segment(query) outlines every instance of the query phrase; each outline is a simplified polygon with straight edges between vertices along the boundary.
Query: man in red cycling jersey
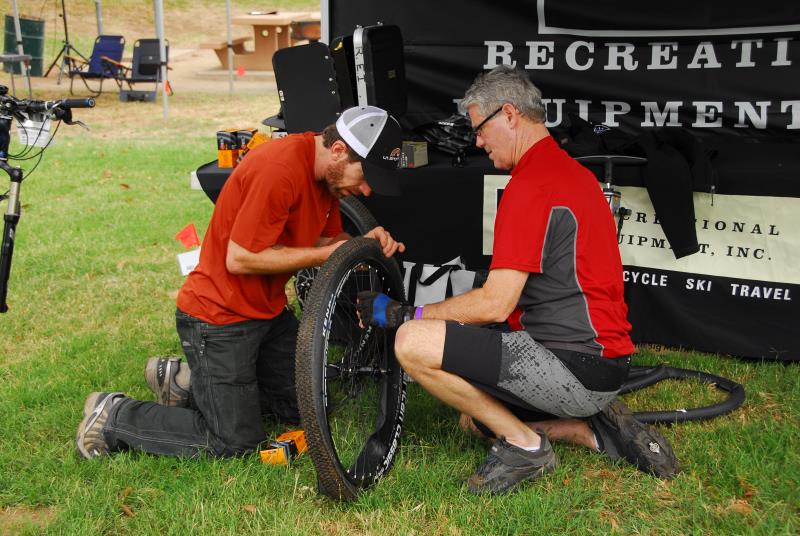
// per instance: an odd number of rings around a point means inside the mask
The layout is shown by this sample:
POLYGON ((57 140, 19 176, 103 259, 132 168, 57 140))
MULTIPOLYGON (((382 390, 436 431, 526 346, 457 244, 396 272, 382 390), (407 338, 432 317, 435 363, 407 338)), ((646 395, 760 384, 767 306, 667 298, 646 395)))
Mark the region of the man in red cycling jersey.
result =
POLYGON ((462 101, 477 137, 477 146, 484 149, 496 168, 511 171, 511 179, 503 193, 495 220, 493 257, 485 286, 441 302, 415 308, 372 293, 360 294, 359 310, 363 320, 387 327, 398 327, 394 352, 405 371, 430 393, 462 413, 462 425, 496 439, 486 460, 467 481, 473 493, 501 493, 553 470, 557 461, 549 439, 567 440, 603 452, 615 459, 623 458, 658 477, 671 478, 679 469, 669 442, 656 429, 638 422, 616 395, 628 373, 633 345, 630 340, 620 258, 612 215, 595 177, 560 148, 546 129, 541 94, 525 73, 503 65, 477 77, 462 101), (504 332, 480 326, 507 320, 516 309, 522 330, 504 332))

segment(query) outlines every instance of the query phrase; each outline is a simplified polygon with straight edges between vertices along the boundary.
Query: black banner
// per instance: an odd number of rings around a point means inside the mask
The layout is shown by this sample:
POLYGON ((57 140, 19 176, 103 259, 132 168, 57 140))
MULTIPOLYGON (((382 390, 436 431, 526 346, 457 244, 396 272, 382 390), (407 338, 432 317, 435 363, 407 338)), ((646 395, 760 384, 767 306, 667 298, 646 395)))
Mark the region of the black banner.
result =
POLYGON ((456 111, 456 103, 478 72, 502 64, 513 64, 528 71, 548 102, 548 126, 560 125, 566 113, 576 113, 587 119, 633 132, 654 126, 684 127, 703 137, 722 135, 739 138, 796 141, 800 124, 800 96, 796 82, 800 77, 800 4, 789 0, 754 3, 741 1, 682 2, 645 6, 632 2, 548 1, 454 1, 389 3, 361 0, 331 1, 331 36, 349 34, 357 25, 396 24, 403 31, 409 88, 408 125, 413 126, 456 111))
POLYGON ((796 339, 787 329, 800 312, 800 285, 728 278, 626 266, 624 272, 626 301, 631 312, 630 319, 633 326, 632 338, 639 343, 655 343, 673 347, 686 347, 708 352, 781 360, 800 360, 796 339))
MULTIPOLYGON (((695 226, 701 251, 677 261, 664 238, 639 170, 615 170, 623 195, 623 205, 634 211, 623 227, 620 247, 626 269, 626 290, 635 340, 759 358, 800 360, 800 341, 793 334, 800 312, 800 219, 800 3, 789 1, 677 1, 656 6, 629 1, 597 3, 586 0, 474 0, 388 3, 362 0, 330 0, 330 36, 349 34, 357 25, 398 24, 404 37, 409 106, 404 125, 410 128, 455 113, 459 99, 477 74, 504 63, 526 70, 545 98, 548 127, 559 127, 570 113, 634 136, 656 128, 684 129, 714 152, 715 190, 694 193, 695 226)), ((375 198, 367 201, 377 218, 408 244, 410 258, 419 262, 441 262, 460 254, 470 268, 485 265, 491 252, 493 211, 508 174, 492 170, 482 158, 474 157, 466 168, 448 168, 447 163, 417 170, 400 202, 375 198)))

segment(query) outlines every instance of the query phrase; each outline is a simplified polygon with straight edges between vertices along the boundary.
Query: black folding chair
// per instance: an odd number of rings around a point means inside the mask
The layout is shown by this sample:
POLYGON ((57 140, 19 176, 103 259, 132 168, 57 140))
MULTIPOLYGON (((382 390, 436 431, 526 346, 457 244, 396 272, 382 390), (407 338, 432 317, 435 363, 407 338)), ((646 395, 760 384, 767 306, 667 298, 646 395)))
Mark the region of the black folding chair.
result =
POLYGON ((71 67, 68 73, 70 80, 70 93, 73 94, 73 86, 75 78, 80 78, 86 87, 95 97, 102 93, 103 84, 106 79, 113 79, 121 90, 120 71, 120 62, 122 58, 125 44, 124 36, 114 35, 101 35, 96 38, 92 53, 88 61, 71 56, 65 56, 71 67), (99 87, 95 90, 89 85, 88 80, 99 80, 99 87))
MULTIPOLYGON (((130 67, 119 65, 123 72, 119 82, 127 85, 128 89, 120 89, 120 101, 155 101, 158 85, 161 81, 160 44, 158 39, 148 38, 137 40, 134 44, 132 61, 130 67), (138 90, 134 88, 138 84, 153 84, 153 90, 138 90)), ((165 60, 168 65, 169 51, 169 43, 165 41, 166 54, 165 60)), ((168 93, 172 93, 170 86, 166 84, 168 93)))

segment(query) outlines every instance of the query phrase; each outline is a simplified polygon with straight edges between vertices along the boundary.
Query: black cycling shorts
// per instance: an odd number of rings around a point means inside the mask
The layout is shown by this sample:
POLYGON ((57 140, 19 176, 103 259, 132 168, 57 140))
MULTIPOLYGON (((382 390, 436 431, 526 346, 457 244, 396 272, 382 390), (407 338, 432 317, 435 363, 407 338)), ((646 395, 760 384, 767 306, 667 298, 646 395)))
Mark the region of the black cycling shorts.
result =
POLYGON ((600 411, 616 396, 628 373, 630 362, 629 357, 610 359, 591 354, 559 349, 551 350, 538 343, 525 331, 506 332, 447 321, 442 369, 465 379, 480 389, 508 405, 512 412, 534 412, 524 414, 527 421, 561 417, 587 417, 600 411))

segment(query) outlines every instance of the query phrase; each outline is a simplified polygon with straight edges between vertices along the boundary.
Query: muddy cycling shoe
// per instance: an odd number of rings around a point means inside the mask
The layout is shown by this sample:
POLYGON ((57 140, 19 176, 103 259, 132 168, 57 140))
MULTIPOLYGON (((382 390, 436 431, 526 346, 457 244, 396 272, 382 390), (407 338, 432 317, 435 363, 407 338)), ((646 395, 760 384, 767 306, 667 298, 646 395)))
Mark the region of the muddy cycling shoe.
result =
POLYGON ((641 470, 663 479, 673 478, 680 470, 678 461, 668 440, 653 427, 637 420, 630 409, 617 397, 604 410, 588 419, 589 426, 597 438, 599 450, 607 455, 613 460, 624 459, 635 465, 641 470))
POLYGON ((468 490, 474 494, 482 494, 486 493, 497 494, 506 493, 519 483, 534 480, 554 470, 557 464, 557 458, 548 439, 542 431, 536 430, 541 439, 541 445, 538 450, 531 452, 510 444, 502 437, 496 440, 485 460, 468 480, 468 490))
POLYGON ((108 419, 112 407, 126 398, 122 392, 92 392, 85 401, 83 412, 84 418, 79 425, 76 437, 76 443, 78 450, 83 457, 89 459, 108 454, 108 445, 102 431, 108 419))
POLYGON ((156 396, 157 403, 164 406, 181 407, 188 407, 191 381, 191 372, 188 364, 182 364, 180 357, 154 357, 147 360, 144 374, 147 385, 156 396))

